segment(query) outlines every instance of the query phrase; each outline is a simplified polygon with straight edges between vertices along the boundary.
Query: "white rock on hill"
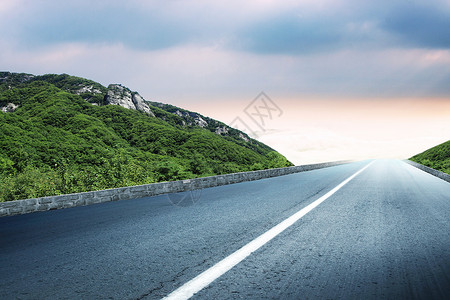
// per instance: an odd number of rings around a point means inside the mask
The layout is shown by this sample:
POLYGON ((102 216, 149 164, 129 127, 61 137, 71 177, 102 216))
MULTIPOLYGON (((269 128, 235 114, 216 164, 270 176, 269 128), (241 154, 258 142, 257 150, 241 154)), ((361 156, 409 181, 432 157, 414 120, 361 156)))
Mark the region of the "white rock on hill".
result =
POLYGON ((132 93, 132 100, 137 110, 143 111, 148 114, 152 116, 155 116, 148 105, 145 101, 138 93, 134 93, 133 95, 132 93))
POLYGON ((19 106, 12 103, 8 103, 5 107, 0 107, 0 109, 1 111, 6 113, 9 112, 14 112, 18 107, 19 106))
POLYGON ((136 108, 132 100, 132 96, 130 90, 120 85, 116 84, 112 84, 108 86, 108 89, 106 97, 106 104, 114 105, 118 105, 128 109, 136 109, 136 108))
POLYGON ((79 95, 83 93, 88 93, 99 94, 103 93, 101 91, 93 87, 93 85, 86 86, 82 84, 80 84, 79 87, 80 87, 79 89, 75 91, 75 94, 79 95))
POLYGON ((113 105, 118 105, 128 109, 132 109, 142 111, 154 117, 154 115, 149 106, 146 104, 144 99, 137 93, 133 93, 127 88, 119 84, 109 84, 106 99, 106 104, 113 105))

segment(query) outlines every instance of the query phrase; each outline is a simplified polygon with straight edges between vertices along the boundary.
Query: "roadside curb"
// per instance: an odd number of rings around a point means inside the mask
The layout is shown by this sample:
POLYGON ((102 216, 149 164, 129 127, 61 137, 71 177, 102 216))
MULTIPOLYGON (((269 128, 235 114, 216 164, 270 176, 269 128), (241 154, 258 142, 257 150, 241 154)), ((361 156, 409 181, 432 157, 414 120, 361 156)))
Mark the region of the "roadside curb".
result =
POLYGON ((407 163, 423 171, 428 173, 445 181, 450 182, 450 175, 446 173, 440 171, 423 165, 409 160, 403 160, 407 163))
POLYGON ((206 177, 184 180, 156 183, 134 186, 95 191, 61 195, 19 200, 4 202, 0 202, 0 217, 43 211, 89 205, 112 201, 125 200, 161 195, 225 185, 274 177, 329 167, 348 163, 352 161, 337 161, 323 163, 280 168, 236 173, 206 177))

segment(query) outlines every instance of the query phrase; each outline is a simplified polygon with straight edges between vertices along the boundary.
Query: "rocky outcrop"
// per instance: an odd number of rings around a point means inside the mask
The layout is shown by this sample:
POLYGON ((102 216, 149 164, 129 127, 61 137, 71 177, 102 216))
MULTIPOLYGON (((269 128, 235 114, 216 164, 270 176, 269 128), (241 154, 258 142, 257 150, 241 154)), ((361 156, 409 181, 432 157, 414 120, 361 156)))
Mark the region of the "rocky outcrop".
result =
POLYGON ((105 99, 105 103, 109 105, 118 105, 128 109, 136 109, 136 108, 132 100, 132 97, 131 92, 129 89, 117 84, 112 84, 108 86, 107 94, 105 99))
POLYGON ((219 135, 226 135, 228 132, 228 128, 225 126, 220 126, 216 128, 215 133, 219 135))
POLYGON ((6 113, 9 112, 14 112, 18 107, 19 106, 12 103, 8 103, 5 107, 0 107, 0 109, 1 111, 6 113))
POLYGON ((249 142, 249 138, 247 136, 240 132, 239 135, 239 137, 245 141, 245 142, 249 142))
POLYGON ((96 88, 95 89, 93 85, 85 86, 87 85, 80 84, 79 87, 79 89, 74 92, 75 94, 79 95, 85 93, 100 94, 103 92, 96 88))
MULTIPOLYGON (((231 128, 227 126, 218 126, 215 131, 216 134, 221 135, 229 135, 230 131, 231 128)), ((239 138, 240 138, 246 142, 248 142, 251 140, 246 135, 241 132, 239 132, 239 138)))
POLYGON ((204 127, 208 126, 208 123, 202 118, 198 115, 197 114, 195 118, 194 116, 194 120, 197 126, 204 128, 204 127))
POLYGON ((0 83, 16 82, 23 83, 27 82, 31 80, 35 77, 35 75, 23 73, 22 73, 1 72, 0 73, 0 83))
POLYGON ((133 93, 127 88, 119 84, 112 84, 108 86, 107 93, 105 97, 105 103, 111 105, 118 105, 128 109, 132 109, 142 111, 154 117, 154 115, 150 108, 143 98, 137 93, 133 93))
POLYGON ((176 111, 172 113, 184 119, 183 123, 184 127, 186 125, 190 126, 195 125, 204 128, 208 126, 208 122, 203 119, 200 115, 194 112, 192 112, 176 110, 176 111))
POLYGON ((155 116, 151 110, 149 106, 141 96, 137 93, 133 93, 132 96, 132 101, 134 104, 136 108, 136 110, 143 111, 148 114, 152 116, 155 116))

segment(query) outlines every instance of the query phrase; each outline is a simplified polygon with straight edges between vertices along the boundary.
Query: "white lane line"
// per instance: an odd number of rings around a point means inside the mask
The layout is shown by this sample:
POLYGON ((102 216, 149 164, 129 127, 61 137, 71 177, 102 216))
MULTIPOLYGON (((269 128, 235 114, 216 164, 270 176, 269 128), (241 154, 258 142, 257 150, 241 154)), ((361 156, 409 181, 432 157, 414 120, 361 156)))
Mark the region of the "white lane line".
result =
POLYGON ((257 250, 296 222, 332 195, 359 174, 375 162, 373 161, 355 173, 324 195, 315 201, 261 235, 244 246, 219 262, 194 278, 183 285, 162 299, 188 299, 201 290, 206 287, 215 280, 238 264, 252 253, 257 250))

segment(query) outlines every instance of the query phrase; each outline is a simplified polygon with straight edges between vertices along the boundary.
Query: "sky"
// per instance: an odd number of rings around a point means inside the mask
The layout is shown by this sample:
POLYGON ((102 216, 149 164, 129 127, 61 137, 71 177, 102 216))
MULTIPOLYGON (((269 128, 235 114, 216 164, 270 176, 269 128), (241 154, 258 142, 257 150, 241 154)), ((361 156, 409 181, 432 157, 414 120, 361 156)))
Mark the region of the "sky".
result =
POLYGON ((145 99, 167 103, 198 112, 239 128, 283 154, 295 164, 302 164, 336 160, 376 158, 406 158, 450 139, 450 0, 404 1, 312 0, 244 1, 168 0, 164 1, 140 0, 116 1, 0 0, 0 70, 35 74, 64 73, 94 80, 103 84, 120 83, 141 94, 145 99))

